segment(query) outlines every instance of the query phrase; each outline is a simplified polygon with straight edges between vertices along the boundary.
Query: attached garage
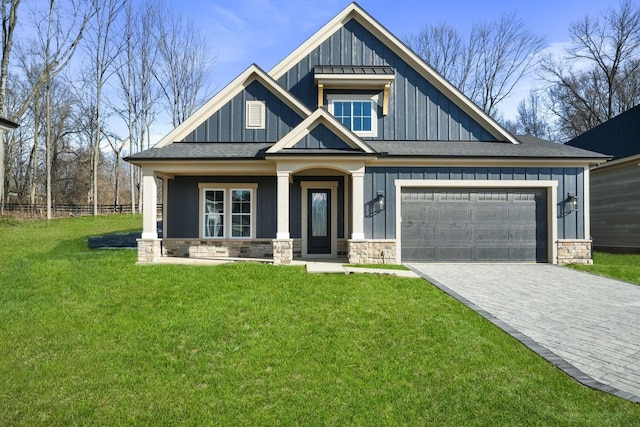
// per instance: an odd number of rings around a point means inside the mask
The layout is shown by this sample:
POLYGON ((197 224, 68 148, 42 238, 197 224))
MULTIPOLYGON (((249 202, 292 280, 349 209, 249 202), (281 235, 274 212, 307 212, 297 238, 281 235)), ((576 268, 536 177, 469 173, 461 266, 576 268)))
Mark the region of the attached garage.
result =
POLYGON ((545 262, 549 261, 548 246, 547 188, 457 188, 403 187, 401 191, 401 247, 402 261, 449 262, 545 262))

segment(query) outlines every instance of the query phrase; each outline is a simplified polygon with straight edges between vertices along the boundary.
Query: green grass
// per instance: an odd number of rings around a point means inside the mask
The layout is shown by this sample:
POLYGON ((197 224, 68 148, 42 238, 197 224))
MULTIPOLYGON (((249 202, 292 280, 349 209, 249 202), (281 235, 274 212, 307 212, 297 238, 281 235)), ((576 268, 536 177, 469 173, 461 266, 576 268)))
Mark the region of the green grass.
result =
POLYGON ((595 252, 593 258, 593 265, 571 265, 571 268, 588 272, 640 285, 640 254, 612 254, 600 252, 595 252))
POLYGON ((135 250, 89 251, 86 236, 139 228, 140 217, 115 216, 30 222, 0 221, 0 425, 50 426, 55 425, 442 425, 594 425, 639 425, 639 405, 581 386, 472 311, 421 280, 372 275, 307 275, 302 268, 245 263, 206 267, 171 265, 135 266, 135 250))

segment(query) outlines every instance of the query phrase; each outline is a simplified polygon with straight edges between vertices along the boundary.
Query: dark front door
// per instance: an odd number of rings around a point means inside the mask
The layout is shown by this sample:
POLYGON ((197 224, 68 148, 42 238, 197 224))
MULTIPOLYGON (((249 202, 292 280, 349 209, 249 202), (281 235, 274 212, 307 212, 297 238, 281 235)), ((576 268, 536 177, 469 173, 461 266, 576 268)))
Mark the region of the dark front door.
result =
POLYGON ((307 245, 308 243, 307 254, 331 254, 331 207, 330 203, 331 197, 331 189, 309 189, 307 203, 308 209, 307 245))

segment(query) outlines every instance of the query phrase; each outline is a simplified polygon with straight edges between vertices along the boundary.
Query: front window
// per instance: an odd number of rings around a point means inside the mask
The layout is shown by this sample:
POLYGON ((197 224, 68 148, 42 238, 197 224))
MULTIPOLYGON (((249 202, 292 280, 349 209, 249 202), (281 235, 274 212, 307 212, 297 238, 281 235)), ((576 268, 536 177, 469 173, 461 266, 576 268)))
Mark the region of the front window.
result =
POLYGON ((329 112, 331 113, 348 128, 359 136, 368 137, 373 137, 377 136, 377 103, 375 97, 354 95, 350 96, 338 95, 329 95, 329 112))
POLYGON ((228 184, 203 184, 199 185, 202 190, 201 209, 201 235, 205 238, 252 238, 254 233, 256 208, 255 207, 255 196, 256 184, 248 184, 248 188, 241 188, 228 184))
POLYGON ((237 190, 231 190, 231 237, 251 237, 251 217, 252 213, 251 204, 251 190, 247 189, 243 189, 237 190))

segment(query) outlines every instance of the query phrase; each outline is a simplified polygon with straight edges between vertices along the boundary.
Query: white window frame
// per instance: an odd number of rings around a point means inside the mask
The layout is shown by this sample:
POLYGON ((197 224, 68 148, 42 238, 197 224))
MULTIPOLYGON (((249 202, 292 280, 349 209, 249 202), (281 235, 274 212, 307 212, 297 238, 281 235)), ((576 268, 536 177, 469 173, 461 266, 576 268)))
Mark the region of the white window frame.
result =
MULTIPOLYGON (((356 135, 363 137, 378 137, 378 107, 379 107, 378 103, 379 97, 377 94, 373 95, 369 94, 327 94, 328 112, 335 116, 334 111, 334 102, 355 102, 370 101, 372 110, 371 121, 372 119, 371 131, 354 131, 351 129, 356 135)), ((352 122, 352 128, 353 126, 353 120, 352 122)))
POLYGON ((258 183, 199 183, 199 230, 199 234, 202 239, 223 240, 227 239, 240 240, 254 239, 256 232, 257 200, 257 193, 258 183), (249 236, 233 236, 232 225, 232 198, 231 196, 233 191, 250 191, 250 231, 249 236), (223 210, 223 236, 205 236, 206 225, 205 222, 206 218, 205 211, 206 191, 223 191, 223 199, 224 203, 223 210))
POLYGON ((245 121, 246 129, 265 129, 266 107, 264 101, 246 101, 246 108, 245 121))

